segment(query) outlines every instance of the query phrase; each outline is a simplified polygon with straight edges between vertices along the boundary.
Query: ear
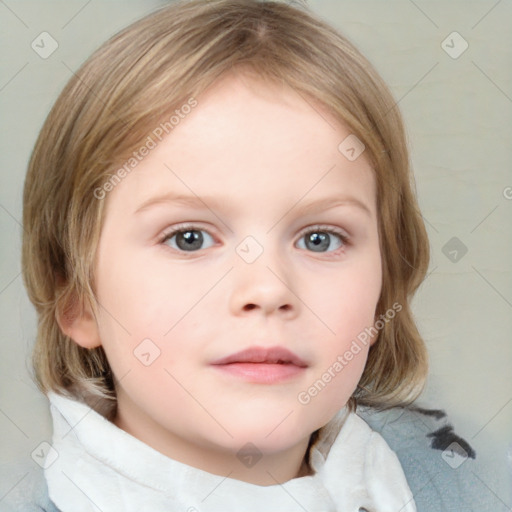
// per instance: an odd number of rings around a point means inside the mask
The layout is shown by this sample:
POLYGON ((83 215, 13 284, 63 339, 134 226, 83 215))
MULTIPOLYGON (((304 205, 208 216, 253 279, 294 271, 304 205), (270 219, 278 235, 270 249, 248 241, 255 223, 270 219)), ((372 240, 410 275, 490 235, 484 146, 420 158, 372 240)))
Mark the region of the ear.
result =
MULTIPOLYGON (((370 343, 370 347, 374 345, 379 339, 381 335, 382 330, 378 330, 377 334, 374 336, 372 336, 370 343)), ((379 318, 379 316, 375 315, 373 323, 373 326, 375 326, 377 321, 379 318)))
POLYGON ((370 346, 372 346, 376 343, 380 336, 380 331, 376 336, 372 337, 370 344, 370 346))
POLYGON ((89 303, 81 304, 76 297, 60 308, 57 308, 56 316, 58 324, 62 332, 69 337, 76 343, 84 348, 89 349, 95 348, 101 345, 97 323, 92 308, 89 303))

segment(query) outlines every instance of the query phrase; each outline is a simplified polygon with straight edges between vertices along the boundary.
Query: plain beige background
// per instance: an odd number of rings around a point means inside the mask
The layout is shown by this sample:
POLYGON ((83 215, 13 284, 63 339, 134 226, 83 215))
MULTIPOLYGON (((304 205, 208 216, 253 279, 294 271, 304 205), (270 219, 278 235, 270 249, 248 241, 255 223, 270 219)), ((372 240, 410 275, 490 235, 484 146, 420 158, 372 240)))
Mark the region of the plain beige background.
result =
MULTIPOLYGON (((423 406, 446 409, 457 432, 475 448, 480 460, 478 492, 491 494, 498 510, 510 510, 512 473, 506 466, 507 448, 512 458, 512 271, 512 149, 512 6, 511 1, 309 0, 309 8, 339 28, 372 61, 391 88, 406 120, 420 204, 430 237, 432 252, 430 273, 414 300, 414 311, 431 355, 431 369, 427 389, 420 401, 423 406)), ((0 423, 1 463, 33 463, 29 455, 43 441, 51 441, 51 427, 46 398, 38 392, 29 375, 29 355, 36 331, 36 318, 23 287, 20 271, 20 251, 23 181, 29 156, 45 117, 61 89, 86 57, 112 34, 165 2, 154 0, 109 1, 105 0, 26 1, 4 0, 0 2, 0 37, 3 53, 0 75, 1 140, 0 245, 0 423), (58 42, 58 49, 46 59, 39 56, 30 45, 45 30, 58 42)), ((14 486, 23 475, 11 473, 0 484, 0 500, 14 486)))

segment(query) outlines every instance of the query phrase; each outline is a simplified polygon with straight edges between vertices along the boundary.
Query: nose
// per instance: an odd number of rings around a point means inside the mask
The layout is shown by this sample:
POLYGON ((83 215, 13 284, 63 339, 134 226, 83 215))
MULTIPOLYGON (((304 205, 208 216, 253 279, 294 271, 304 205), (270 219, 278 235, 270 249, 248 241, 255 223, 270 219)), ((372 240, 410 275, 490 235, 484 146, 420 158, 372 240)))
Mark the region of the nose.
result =
POLYGON ((242 260, 236 263, 235 267, 231 273, 233 281, 230 298, 230 307, 233 314, 238 316, 243 315, 259 313, 266 316, 271 315, 278 315, 288 319, 294 318, 298 313, 300 301, 292 288, 293 279, 290 268, 285 269, 282 261, 277 257, 262 256, 252 263, 247 263, 242 260))

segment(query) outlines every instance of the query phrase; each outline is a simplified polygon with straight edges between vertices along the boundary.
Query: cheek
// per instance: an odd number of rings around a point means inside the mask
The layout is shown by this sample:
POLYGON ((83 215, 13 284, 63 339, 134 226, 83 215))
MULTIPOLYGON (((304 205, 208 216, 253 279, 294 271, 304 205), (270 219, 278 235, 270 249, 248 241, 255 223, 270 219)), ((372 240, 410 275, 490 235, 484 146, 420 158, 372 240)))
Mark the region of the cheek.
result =
POLYGON ((318 364, 315 370, 315 374, 308 384, 309 386, 299 398, 299 404, 315 408, 316 414, 323 414, 325 421, 346 403, 356 388, 365 367, 375 322, 375 312, 381 290, 381 259, 375 256, 347 266, 325 283, 323 289, 317 288, 312 300, 317 318, 321 318, 323 325, 319 325, 318 321, 313 322, 315 328, 309 329, 309 337, 316 340, 318 344, 318 364))
POLYGON ((216 273, 206 270, 190 272, 178 265, 171 267, 164 257, 154 258, 148 265, 147 256, 131 252, 127 258, 123 252, 115 255, 115 249, 101 254, 98 260, 97 285, 98 297, 101 305, 98 321, 101 340, 112 369, 118 378, 130 372, 130 380, 139 379, 142 386, 147 381, 161 375, 167 387, 171 383, 164 369, 175 371, 176 361, 183 361, 190 357, 190 347, 194 347, 199 333, 204 331, 201 321, 205 316, 212 317, 211 311, 205 308, 208 301, 201 300, 216 281, 216 273))
POLYGON ((152 335, 162 336, 172 328, 188 310, 194 307, 211 285, 207 270, 191 272, 179 265, 170 265, 162 253, 148 261, 148 255, 143 251, 133 251, 128 256, 116 255, 113 250, 108 257, 100 258, 98 262, 98 295, 101 302, 115 320, 131 333, 147 336, 152 335))
POLYGON ((318 311, 321 311, 326 323, 329 327, 332 340, 342 344, 356 336, 365 329, 373 325, 376 307, 380 296, 382 277, 380 258, 377 254, 372 256, 368 255, 365 259, 348 264, 338 272, 327 277, 322 288, 318 288, 314 298, 318 311))

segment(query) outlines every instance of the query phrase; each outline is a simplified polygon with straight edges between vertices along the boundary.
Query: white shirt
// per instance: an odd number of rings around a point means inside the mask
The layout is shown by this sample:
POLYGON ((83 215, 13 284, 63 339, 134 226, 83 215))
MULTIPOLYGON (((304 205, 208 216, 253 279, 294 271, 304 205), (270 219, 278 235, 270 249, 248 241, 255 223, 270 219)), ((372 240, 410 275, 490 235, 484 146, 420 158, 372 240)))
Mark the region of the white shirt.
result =
POLYGON ((319 432, 319 437, 311 447, 309 461, 314 475, 295 478, 281 485, 261 486, 212 474, 171 459, 121 429, 85 404, 50 392, 49 396, 54 427, 53 448, 48 453, 45 465, 45 472, 50 498, 62 512, 190 512, 360 512, 416 512, 414 501, 397 457, 378 433, 371 430, 367 423, 355 413, 349 413, 345 407, 319 432))

